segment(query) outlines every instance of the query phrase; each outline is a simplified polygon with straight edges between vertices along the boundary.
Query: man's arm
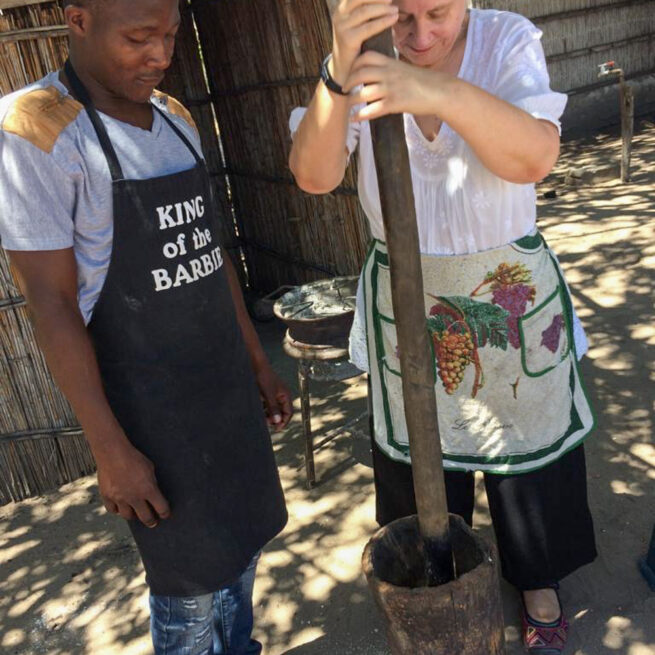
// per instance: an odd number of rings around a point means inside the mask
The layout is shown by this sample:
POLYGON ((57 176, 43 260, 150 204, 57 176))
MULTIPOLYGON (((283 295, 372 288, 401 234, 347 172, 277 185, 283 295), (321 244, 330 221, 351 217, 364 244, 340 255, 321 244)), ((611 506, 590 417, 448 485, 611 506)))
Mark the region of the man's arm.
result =
POLYGON ((239 279, 229 256, 225 253, 224 262, 237 317, 261 394, 265 404, 268 422, 277 429, 282 429, 287 425, 293 414, 291 399, 291 395, 287 387, 275 373, 271 366, 248 314, 241 290, 239 279))
POLYGON ((160 519, 168 518, 171 509, 158 488, 153 465, 146 457, 132 446, 113 413, 105 396, 93 347, 78 306, 77 295, 77 269, 73 249, 46 251, 10 251, 9 256, 18 283, 26 298, 38 342, 44 353, 52 374, 78 417, 97 464, 100 491, 107 511, 119 514, 128 521, 137 517, 148 527, 155 527, 160 519))

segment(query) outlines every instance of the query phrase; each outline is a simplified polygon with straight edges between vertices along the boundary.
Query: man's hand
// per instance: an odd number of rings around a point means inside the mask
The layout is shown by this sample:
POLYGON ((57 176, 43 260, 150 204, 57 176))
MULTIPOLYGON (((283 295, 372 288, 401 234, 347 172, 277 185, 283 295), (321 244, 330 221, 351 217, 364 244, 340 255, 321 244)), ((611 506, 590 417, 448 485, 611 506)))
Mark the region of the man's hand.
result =
POLYGON ((264 352, 256 332, 249 317, 245 304, 236 272, 229 256, 226 256, 224 261, 239 326, 241 330, 264 405, 268 423, 277 430, 283 429, 288 423, 292 415, 291 394, 286 386, 273 370, 264 352))
POLYGON ((160 520, 170 518, 170 507, 157 485, 154 466, 150 460, 127 442, 105 455, 96 455, 99 487, 105 508, 111 513, 118 514, 126 520, 139 519, 146 527, 153 528, 157 526, 160 520))
POLYGON ((291 393, 285 384, 273 370, 269 363, 260 366, 256 373, 256 379, 265 408, 268 423, 278 431, 287 426, 292 416, 293 412, 291 400, 291 393))

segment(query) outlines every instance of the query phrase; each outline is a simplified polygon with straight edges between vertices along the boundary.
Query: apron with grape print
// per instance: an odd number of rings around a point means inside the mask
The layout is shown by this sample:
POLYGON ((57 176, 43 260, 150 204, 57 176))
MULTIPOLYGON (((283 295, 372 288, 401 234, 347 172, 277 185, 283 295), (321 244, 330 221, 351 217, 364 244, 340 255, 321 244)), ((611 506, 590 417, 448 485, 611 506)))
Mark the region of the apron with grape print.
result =
MULTIPOLYGON (((479 470, 502 474, 513 474, 541 468, 581 443, 594 427, 595 420, 580 375, 572 331, 573 310, 569 291, 558 263, 537 231, 506 246, 468 255, 440 256, 422 255, 426 321, 432 344, 438 414, 446 470, 479 470)), ((409 445, 403 405, 402 381, 391 297, 388 254, 384 242, 374 240, 363 269, 366 323, 375 439, 381 450, 393 460, 410 463, 409 445)))

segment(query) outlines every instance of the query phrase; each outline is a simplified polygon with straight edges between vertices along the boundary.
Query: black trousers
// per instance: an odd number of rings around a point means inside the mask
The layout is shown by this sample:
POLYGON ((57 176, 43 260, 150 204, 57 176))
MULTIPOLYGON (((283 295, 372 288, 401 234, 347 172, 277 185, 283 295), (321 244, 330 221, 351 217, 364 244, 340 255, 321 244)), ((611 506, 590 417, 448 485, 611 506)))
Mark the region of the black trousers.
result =
MULTIPOLYGON (((484 474, 484 479, 491 517, 497 540, 503 576, 509 582, 521 590, 541 589, 552 585, 580 567, 593 561, 597 556, 592 519, 587 500, 586 466, 583 446, 579 446, 551 464, 532 472, 513 475, 484 474)), ((375 479, 377 522, 384 525, 396 519, 416 513, 416 507, 411 466, 391 460, 373 443, 372 447, 375 479)), ((474 506, 474 474, 469 472, 445 472, 448 512, 461 516, 471 526, 474 506)))

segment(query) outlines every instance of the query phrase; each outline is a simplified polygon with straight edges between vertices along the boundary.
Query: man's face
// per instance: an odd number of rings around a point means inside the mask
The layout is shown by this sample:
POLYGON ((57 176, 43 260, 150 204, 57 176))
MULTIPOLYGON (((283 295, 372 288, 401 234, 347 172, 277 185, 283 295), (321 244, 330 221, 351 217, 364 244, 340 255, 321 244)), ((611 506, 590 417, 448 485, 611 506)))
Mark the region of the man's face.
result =
POLYGON ((403 59, 422 67, 438 67, 449 55, 461 31, 466 16, 467 6, 466 0, 393 0, 399 9, 399 20, 393 29, 395 45, 403 59))
POLYGON ((148 101, 153 91, 162 80, 173 54, 176 34, 180 23, 179 0, 101 0, 95 8, 87 10, 88 30, 77 40, 86 68, 101 85, 115 96, 140 103, 148 101))

